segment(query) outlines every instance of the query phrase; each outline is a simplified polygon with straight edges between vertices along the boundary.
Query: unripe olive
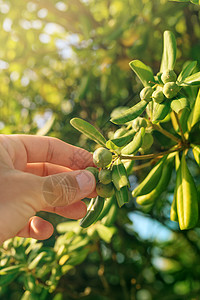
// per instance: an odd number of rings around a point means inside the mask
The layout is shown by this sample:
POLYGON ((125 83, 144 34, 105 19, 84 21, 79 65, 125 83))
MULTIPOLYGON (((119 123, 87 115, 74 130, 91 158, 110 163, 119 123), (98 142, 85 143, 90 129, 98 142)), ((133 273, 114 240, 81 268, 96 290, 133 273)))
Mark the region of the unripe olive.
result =
POLYGON ((163 92, 166 98, 170 99, 176 96, 180 89, 180 87, 174 82, 168 82, 164 85, 163 90, 163 92))
POLYGON ((102 147, 98 148, 98 149, 94 151, 93 156, 93 161, 97 167, 102 168, 107 167, 105 166, 109 165, 112 160, 112 153, 108 150, 102 147))
POLYGON ((169 69, 165 71, 164 71, 161 77, 161 79, 164 84, 168 82, 175 82, 177 78, 177 76, 173 70, 169 70, 169 69))
POLYGON ((111 183, 112 179, 112 175, 110 174, 112 174, 110 170, 106 169, 101 169, 99 173, 99 176, 98 177, 101 183, 106 184, 107 184, 111 183))
POLYGON ((96 182, 98 182, 99 176, 99 170, 97 168, 93 167, 88 167, 85 169, 89 171, 95 176, 96 182))
POLYGON ((145 151, 151 148, 152 145, 154 141, 152 134, 148 132, 146 132, 143 138, 142 146, 141 146, 140 150, 145 151))
POLYGON ((146 128, 147 126, 147 122, 144 118, 140 117, 137 117, 137 118, 133 120, 132 125, 132 127, 136 132, 142 127, 146 128))
POLYGON ((126 133, 127 133, 127 129, 122 127, 123 128, 119 128, 119 129, 115 131, 114 136, 114 138, 118 138, 122 136, 126 133))
POLYGON ((164 101, 164 95, 162 89, 163 88, 158 88, 160 89, 157 89, 153 92, 152 97, 155 102, 160 103, 164 101))
POLYGON ((161 85, 163 83, 161 79, 162 73, 163 72, 158 72, 156 75, 156 79, 161 85))
POLYGON ((148 86, 149 87, 145 87, 141 90, 140 95, 141 100, 143 100, 147 102, 149 102, 153 99, 151 98, 153 91, 152 87, 148 86))
POLYGON ((114 187, 112 183, 106 184, 104 184, 100 182, 98 182, 96 186, 96 191, 98 195, 104 198, 108 198, 112 196, 114 193, 114 187))

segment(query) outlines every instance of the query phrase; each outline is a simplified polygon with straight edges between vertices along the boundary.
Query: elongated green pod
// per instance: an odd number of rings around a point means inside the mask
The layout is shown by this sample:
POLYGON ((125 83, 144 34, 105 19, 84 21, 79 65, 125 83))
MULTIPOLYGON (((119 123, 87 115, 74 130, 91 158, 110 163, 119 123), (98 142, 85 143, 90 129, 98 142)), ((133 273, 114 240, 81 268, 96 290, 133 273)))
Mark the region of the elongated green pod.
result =
POLYGON ((156 187, 161 177, 163 169, 163 165, 166 159, 167 155, 165 155, 159 160, 153 168, 142 182, 134 189, 132 193, 133 197, 136 197, 148 194, 149 193, 156 187))
POLYGON ((158 103, 154 102, 153 107, 153 112, 152 123, 157 123, 161 121, 167 116, 170 111, 170 105, 168 101, 167 100, 162 103, 158 103))
POLYGON ((180 166, 177 173, 177 208, 179 224, 181 230, 189 229, 194 227, 197 224, 198 220, 198 196, 197 189, 192 176, 187 166, 185 155, 185 153, 183 153, 180 166))
POLYGON ((126 170, 123 163, 121 161, 119 157, 114 163, 113 165, 112 172, 112 180, 115 187, 118 191, 123 187, 129 185, 129 182, 126 170))
POLYGON ((123 186, 119 191, 117 190, 116 189, 115 193, 117 200, 118 206, 121 207, 126 203, 129 202, 129 197, 128 188, 127 186, 123 186))
POLYGON ((162 72, 168 69, 169 69, 173 70, 176 60, 176 40, 174 35, 173 32, 169 31, 165 31, 163 37, 163 53, 162 58, 160 71, 162 72))
POLYGON ((82 133, 84 134, 89 138, 93 140, 99 144, 105 147, 106 143, 106 140, 100 132, 92 125, 84 120, 83 120, 79 118, 74 118, 70 120, 70 123, 71 125, 82 133))
POLYGON ((121 125, 133 120, 142 114, 142 113, 145 109, 148 103, 144 100, 139 102, 138 103, 124 112, 121 113, 116 116, 117 117, 111 118, 111 122, 113 122, 115 124, 121 125))
POLYGON ((145 133, 145 129, 143 127, 139 130, 140 131, 136 133, 132 141, 121 150, 121 154, 126 155, 134 154, 139 150, 142 145, 143 139, 143 137, 145 133))
POLYGON ((97 198, 92 198, 88 207, 87 213, 86 213, 85 217, 81 219, 80 224, 81 227, 86 228, 90 226, 90 225, 94 223, 100 214, 104 206, 105 199, 99 196, 95 197, 97 198))
MULTIPOLYGON (((176 182, 174 193, 174 195, 171 207, 170 214, 170 219, 175 222, 178 222, 178 218, 177 205, 177 186, 178 186, 176 182)), ((180 166, 180 162, 179 153, 177 153, 175 157, 175 168, 177 172, 180 166)))
POLYGON ((172 175, 174 157, 169 158, 165 163, 163 169, 162 174, 158 183, 154 189, 149 193, 145 195, 140 196, 136 198, 136 202, 140 205, 145 205, 149 204, 154 203, 157 198, 161 195, 163 191, 165 191, 168 185, 171 178, 171 173, 172 175))

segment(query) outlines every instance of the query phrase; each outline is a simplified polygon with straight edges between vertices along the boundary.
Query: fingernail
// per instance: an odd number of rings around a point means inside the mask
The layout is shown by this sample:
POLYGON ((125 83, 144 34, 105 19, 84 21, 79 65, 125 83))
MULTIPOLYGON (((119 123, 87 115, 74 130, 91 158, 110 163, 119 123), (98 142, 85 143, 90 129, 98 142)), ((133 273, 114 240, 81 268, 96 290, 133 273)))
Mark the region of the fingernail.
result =
POLYGON ((95 177, 88 171, 81 171, 76 177, 77 182, 79 186, 81 192, 84 193, 89 193, 93 191, 95 186, 95 177))

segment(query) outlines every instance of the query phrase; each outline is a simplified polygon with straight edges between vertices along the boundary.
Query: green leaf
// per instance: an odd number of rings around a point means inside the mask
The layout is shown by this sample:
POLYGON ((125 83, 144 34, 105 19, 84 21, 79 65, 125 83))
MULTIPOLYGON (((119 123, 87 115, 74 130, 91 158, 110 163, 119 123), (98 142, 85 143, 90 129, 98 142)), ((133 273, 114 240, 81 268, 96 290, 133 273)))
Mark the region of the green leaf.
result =
POLYGON ((155 101, 153 108, 153 114, 152 123, 157 123, 163 120, 168 114, 170 110, 170 107, 169 100, 167 100, 162 103, 156 103, 155 101))
POLYGON ((193 127, 196 123, 200 121, 200 88, 196 98, 195 103, 190 114, 188 121, 188 126, 189 128, 193 127))
POLYGON ((17 271, 18 272, 22 270, 25 266, 24 264, 20 264, 16 265, 4 268, 0 270, 0 275, 4 275, 14 273, 17 271))
POLYGON ((198 145, 200 145, 200 140, 199 136, 200 128, 200 121, 196 123, 191 129, 189 133, 189 139, 190 143, 198 145))
POLYGON ((151 86, 154 81, 154 76, 152 70, 149 66, 147 66, 142 62, 138 60, 134 60, 129 63, 129 64, 131 68, 136 74, 141 81, 144 86, 144 87, 149 86, 151 86))
POLYGON ((70 265, 74 266, 79 264, 83 262, 86 258, 90 249, 89 248, 85 248, 83 249, 82 249, 77 252, 72 252, 71 256, 70 257, 67 262, 68 265, 70 265))
POLYGON ((121 137, 109 140, 117 146, 120 147, 122 147, 128 143, 129 143, 136 133, 133 129, 129 131, 121 137))
POLYGON ((107 243, 110 243, 113 236, 116 230, 116 228, 112 227, 109 228, 105 226, 102 224, 98 224, 98 227, 97 225, 96 229, 99 235, 99 237, 107 243))
POLYGON ((178 82, 184 81, 184 79, 185 79, 189 76, 191 75, 197 64, 197 61, 193 61, 191 62, 186 62, 183 66, 182 70, 177 79, 178 82))
POLYGON ((195 4, 200 5, 200 0, 190 0, 191 3, 195 4))
POLYGON ((174 34, 170 31, 165 31, 163 37, 163 52, 161 64, 160 71, 162 72, 168 69, 173 70, 176 60, 176 40, 174 34))
POLYGON ((5 275, 0 275, 0 287, 4 286, 2 285, 7 285, 14 281, 17 276, 21 274, 17 271, 19 270, 15 270, 15 272, 10 274, 11 273, 9 273, 5 275))
POLYGON ((75 221, 69 221, 67 222, 59 223, 56 228, 59 233, 62 234, 63 234, 67 232, 72 231, 76 233, 79 233, 81 229, 80 230, 79 222, 75 221))
POLYGON ((84 120, 83 120, 79 118, 72 118, 70 122, 71 125, 82 133, 86 135, 89 138, 93 140, 99 144, 105 147, 106 143, 106 140, 100 132, 92 125, 84 120))
POLYGON ((200 166, 200 146, 192 144, 191 145, 194 157, 198 165, 200 166))
POLYGON ((122 149, 121 153, 124 155, 126 155, 135 154, 139 149, 142 145, 143 141, 143 137, 145 133, 145 130, 143 126, 136 134, 131 142, 122 149))
POLYGON ((116 189, 119 190, 124 186, 128 186, 129 185, 129 181, 128 179, 126 170, 123 164, 119 158, 114 162, 112 170, 112 178, 113 184, 114 184, 116 189))
POLYGON ((118 206, 121 207, 126 203, 130 202, 129 201, 128 187, 126 186, 122 187, 119 191, 117 190, 116 189, 115 193, 117 200, 118 206))
POLYGON ((114 144, 112 140, 108 140, 106 143, 106 148, 110 149, 111 150, 117 150, 120 148, 114 144))
POLYGON ((31 270, 35 268, 36 268, 36 267, 40 261, 41 261, 43 257, 47 255, 47 254, 46 252, 42 252, 40 253, 32 260, 28 266, 29 270, 31 270))
POLYGON ((148 103, 149 102, 144 101, 140 101, 135 105, 124 112, 123 112, 115 117, 111 119, 111 123, 112 122, 115 124, 121 125, 133 120, 142 114, 142 113, 145 109, 148 103))
POLYGON ((189 101, 187 98, 184 97, 180 97, 182 98, 176 99, 171 101, 171 109, 177 113, 178 113, 182 110, 186 108, 186 109, 190 110, 190 106, 189 101))
POLYGON ((178 84, 181 86, 188 86, 188 85, 192 86, 196 86, 200 85, 200 72, 196 72, 198 73, 193 74, 190 76, 186 78, 180 83, 178 84))

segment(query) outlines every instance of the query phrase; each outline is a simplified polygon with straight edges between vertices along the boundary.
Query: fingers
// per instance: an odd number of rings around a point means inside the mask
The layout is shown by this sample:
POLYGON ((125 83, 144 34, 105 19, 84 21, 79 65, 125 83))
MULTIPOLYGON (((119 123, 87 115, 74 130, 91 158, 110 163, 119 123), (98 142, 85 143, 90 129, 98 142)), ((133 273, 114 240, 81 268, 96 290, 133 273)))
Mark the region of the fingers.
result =
POLYGON ((88 166, 92 166, 93 164, 92 154, 85 150, 71 145, 64 142, 58 139, 50 137, 46 137, 26 135, 14 135, 10 136, 7 136, 15 142, 13 145, 17 147, 16 151, 17 155, 16 154, 15 160, 17 160, 17 156, 21 156, 21 152, 19 152, 19 145, 17 145, 16 140, 20 141, 20 142, 23 147, 22 152, 25 148, 27 159, 27 163, 43 162, 47 162, 68 167, 73 170, 84 169, 88 166))
POLYGON ((80 201, 79 202, 72 204, 68 206, 62 207, 47 207, 44 209, 42 210, 45 211, 55 213, 66 218, 73 219, 75 220, 80 219, 84 217, 87 211, 87 207, 85 203, 80 201))
POLYGON ((43 182, 42 187, 42 193, 44 201, 43 204, 43 209, 47 206, 65 206, 79 201, 84 198, 89 196, 90 194, 94 192, 96 185, 95 177, 88 171, 85 170, 81 171, 73 171, 65 173, 61 173, 41 178, 42 182, 43 182))
POLYGON ((48 163, 29 163, 31 164, 27 164, 26 168, 24 171, 28 173, 34 174, 40 176, 46 176, 55 174, 60 173, 72 171, 72 170, 66 167, 61 166, 48 163))
POLYGON ((39 217, 35 216, 31 218, 30 219, 27 225, 16 234, 18 236, 28 238, 32 238, 42 240, 47 239, 53 234, 54 228, 53 230, 53 225, 47 221, 39 217))

